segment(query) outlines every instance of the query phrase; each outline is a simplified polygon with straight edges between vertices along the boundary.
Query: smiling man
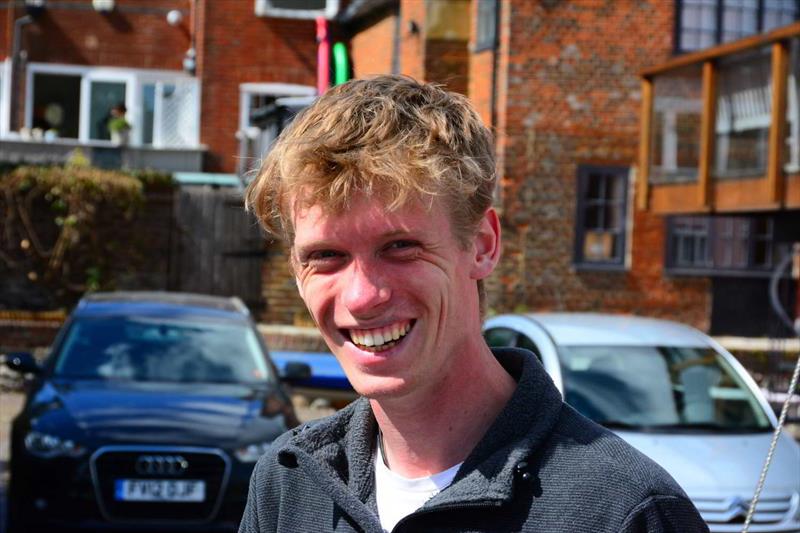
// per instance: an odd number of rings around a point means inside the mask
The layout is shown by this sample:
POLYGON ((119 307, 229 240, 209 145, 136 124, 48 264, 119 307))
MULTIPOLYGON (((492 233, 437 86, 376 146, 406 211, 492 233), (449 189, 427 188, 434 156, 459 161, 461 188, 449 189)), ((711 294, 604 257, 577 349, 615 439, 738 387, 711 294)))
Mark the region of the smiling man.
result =
POLYGON ((500 256, 500 223, 491 202, 496 180, 491 135, 465 97, 405 77, 385 76, 338 85, 301 113, 277 141, 248 192, 248 204, 268 231, 287 240, 299 292, 324 338, 361 398, 332 417, 300 427, 277 440, 255 468, 240 532, 521 531, 557 532, 708 531, 690 501, 664 471, 606 430, 590 422, 568 407, 532 353, 520 350, 490 350, 481 336, 484 279, 492 273, 500 256))

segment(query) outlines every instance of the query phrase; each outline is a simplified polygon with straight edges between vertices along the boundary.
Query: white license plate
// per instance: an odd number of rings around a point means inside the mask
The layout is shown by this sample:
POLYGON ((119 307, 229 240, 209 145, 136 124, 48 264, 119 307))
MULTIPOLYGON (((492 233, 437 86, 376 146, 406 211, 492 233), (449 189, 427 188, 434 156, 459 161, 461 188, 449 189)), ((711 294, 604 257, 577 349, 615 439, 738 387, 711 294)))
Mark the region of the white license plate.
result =
POLYGON ((205 482, 201 480, 178 480, 156 479, 116 479, 115 484, 115 500, 122 501, 157 502, 202 502, 205 498, 205 482))

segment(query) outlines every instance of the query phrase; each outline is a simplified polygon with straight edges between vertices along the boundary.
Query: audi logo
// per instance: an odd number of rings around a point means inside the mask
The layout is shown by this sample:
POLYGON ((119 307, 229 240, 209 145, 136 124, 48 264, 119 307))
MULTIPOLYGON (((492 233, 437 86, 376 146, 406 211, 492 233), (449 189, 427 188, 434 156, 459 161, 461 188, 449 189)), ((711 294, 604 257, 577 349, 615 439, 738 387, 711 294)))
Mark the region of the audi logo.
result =
POLYGON ((150 476, 180 476, 188 469, 189 465, 188 461, 183 457, 179 455, 141 455, 136 459, 135 466, 135 470, 139 475, 150 476))

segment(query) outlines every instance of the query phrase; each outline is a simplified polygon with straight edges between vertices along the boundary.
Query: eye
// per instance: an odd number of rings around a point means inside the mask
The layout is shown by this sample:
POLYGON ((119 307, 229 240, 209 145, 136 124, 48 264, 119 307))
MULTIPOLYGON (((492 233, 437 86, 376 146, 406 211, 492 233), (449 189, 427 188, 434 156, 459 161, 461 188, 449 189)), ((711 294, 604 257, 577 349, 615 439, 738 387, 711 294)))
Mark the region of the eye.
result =
POLYGON ((344 257, 343 253, 333 250, 317 250, 311 252, 300 261, 303 266, 310 267, 316 270, 330 270, 340 263, 344 257))
POLYGON ((406 257, 415 253, 419 248, 419 242, 411 240, 397 240, 391 242, 385 246, 384 251, 393 256, 406 257))
POLYGON ((389 244, 387 248, 390 249, 401 249, 411 247, 416 245, 416 243, 412 241, 408 240, 397 240, 399 241, 394 241, 389 244))

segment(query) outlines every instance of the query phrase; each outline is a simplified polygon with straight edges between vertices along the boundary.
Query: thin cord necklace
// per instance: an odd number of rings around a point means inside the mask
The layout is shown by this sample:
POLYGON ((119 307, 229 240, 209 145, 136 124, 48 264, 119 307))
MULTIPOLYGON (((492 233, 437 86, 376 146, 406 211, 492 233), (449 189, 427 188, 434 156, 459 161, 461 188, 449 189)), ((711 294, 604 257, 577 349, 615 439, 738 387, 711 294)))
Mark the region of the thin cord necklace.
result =
POLYGON ((381 430, 379 427, 378 432, 378 444, 383 464, 389 469, 388 461, 385 450, 384 443, 383 435, 381 430))

